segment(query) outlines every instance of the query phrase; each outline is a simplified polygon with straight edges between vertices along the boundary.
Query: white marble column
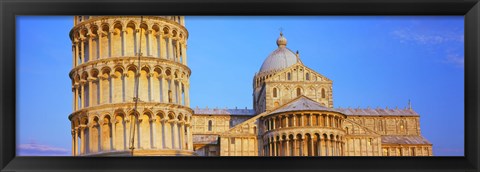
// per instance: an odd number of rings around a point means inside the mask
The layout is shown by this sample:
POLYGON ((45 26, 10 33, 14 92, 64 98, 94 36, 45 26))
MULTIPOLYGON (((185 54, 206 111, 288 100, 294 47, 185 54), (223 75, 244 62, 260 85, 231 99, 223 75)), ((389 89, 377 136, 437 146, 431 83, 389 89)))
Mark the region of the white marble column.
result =
POLYGON ((180 44, 182 45, 182 50, 183 64, 186 65, 187 65, 187 56, 186 45, 185 44, 187 43, 180 44))
POLYGON ((98 100, 99 99, 97 103, 98 105, 102 104, 103 98, 103 80, 107 79, 102 75, 104 74, 100 74, 98 78, 99 78, 99 84, 98 88, 99 86, 98 92, 99 90, 99 96, 98 100))
POLYGON ((179 137, 178 120, 175 120, 173 123, 173 133, 174 135, 173 140, 174 138, 173 144, 174 142, 173 148, 175 149, 179 149, 179 139, 178 135, 179 137))
POLYGON ((164 36, 162 32, 164 31, 160 31, 159 37, 160 47, 160 58, 166 59, 167 58, 166 47, 165 34, 164 36))
POLYGON ((169 103, 168 96, 169 93, 168 92, 169 88, 168 90, 168 83, 166 79, 165 80, 165 76, 162 76, 162 86, 163 92, 162 90, 163 96, 163 102, 165 103, 169 103))
POLYGON ((189 84, 187 84, 183 87, 186 87, 184 88, 185 90, 185 106, 190 107, 189 91, 189 84))
MULTIPOLYGON (((140 38, 141 40, 140 33, 141 29, 138 29, 138 28, 134 30, 135 34, 134 39, 135 48, 134 49, 134 53, 137 57, 139 55, 136 53, 141 53, 140 44, 141 46, 140 38)), ((143 44, 142 46, 144 46, 143 44)))
POLYGON ((157 131, 156 120, 155 118, 151 118, 153 119, 149 119, 151 120, 149 121, 151 125, 150 129, 152 133, 151 136, 151 142, 150 144, 151 148, 155 149, 157 148, 156 144, 157 145, 156 141, 157 137, 157 131))
POLYGON ((103 31, 99 29, 98 32, 99 32, 97 42, 98 40, 98 45, 97 43, 98 49, 98 55, 97 59, 101 59, 103 56, 102 38, 102 37, 106 36, 106 33, 103 31))
POLYGON ((187 133, 187 137, 186 135, 188 144, 187 148, 188 150, 192 150, 192 143, 193 145, 192 140, 192 135, 190 129, 191 126, 189 125, 187 126, 186 127, 187 133))
POLYGON ((182 102, 182 83, 179 79, 178 83, 177 96, 178 104, 183 105, 184 105, 182 102))
POLYGON ((108 34, 107 37, 107 44, 108 44, 107 48, 108 50, 107 57, 111 57, 112 55, 112 33, 113 35, 115 31, 112 29, 106 34, 108 34))
POLYGON ((171 59, 174 60, 172 59, 173 57, 173 47, 172 38, 169 34, 168 39, 168 55, 167 55, 168 57, 166 58, 171 59))
POLYGON ((153 100, 154 98, 154 92, 152 81, 154 79, 153 75, 154 77, 153 73, 150 73, 146 76, 148 76, 148 83, 149 97, 149 101, 151 102, 155 101, 153 100))
POLYGON ((81 126, 83 127, 80 127, 80 134, 81 144, 80 153, 81 155, 85 154, 85 150, 86 146, 85 145, 86 143, 85 138, 86 140, 85 135, 85 127, 81 126))
POLYGON ((185 128, 184 128, 185 126, 183 121, 181 124, 180 122, 180 128, 179 126, 180 134, 180 149, 184 150, 186 149, 185 142, 186 144, 185 139, 185 128))
POLYGON ((294 127, 297 126, 296 121, 297 115, 295 114, 293 114, 293 125, 294 127))
POLYGON ((93 79, 91 78, 86 79, 88 80, 88 93, 89 97, 87 101, 89 102, 85 104, 88 105, 86 106, 91 107, 92 99, 93 95, 92 97, 92 83, 93 79))
POLYGON ((75 68, 78 64, 79 66, 78 61, 79 58, 78 54, 79 50, 79 46, 78 43, 79 45, 79 40, 77 39, 74 40, 75 47, 74 66, 75 68))
POLYGON ((71 130, 72 140, 72 151, 71 149, 72 156, 75 156, 75 130, 73 129, 71 130))
POLYGON ((166 139, 166 134, 167 136, 165 128, 166 119, 161 119, 161 127, 162 131, 161 135, 160 148, 163 149, 166 147, 166 143, 165 145, 166 139))
POLYGON ((111 150, 117 150, 116 141, 116 126, 118 122, 115 118, 115 114, 112 119, 114 119, 110 122, 112 123, 111 132, 112 130, 111 145, 111 150))
POLYGON ((72 107, 73 111, 76 111, 76 90, 74 86, 72 89, 72 99, 73 99, 72 103, 73 103, 72 107))
POLYGON ((313 138, 314 137, 310 136, 310 144, 309 142, 310 146, 310 150, 309 151, 311 156, 315 155, 314 154, 314 149, 313 138))
POLYGON ((85 82, 84 80, 80 82, 81 86, 81 99, 80 108, 84 108, 85 106, 85 90, 84 88, 85 82))
POLYGON ((182 61, 183 64, 183 60, 184 59, 180 60, 180 44, 178 38, 176 41, 176 46, 175 44, 176 48, 175 51, 176 49, 176 57, 175 58, 177 59, 177 63, 178 62, 182 61))
POLYGON ((126 35, 126 28, 123 28, 121 32, 122 34, 121 33, 122 46, 122 50, 121 55, 124 56, 126 55, 126 37, 125 39, 126 35))
POLYGON ((80 64, 83 64, 85 61, 85 50, 84 46, 85 38, 83 37, 80 38, 81 44, 81 52, 80 56, 81 56, 80 64))
POLYGON ((147 46, 146 44, 147 50, 146 48, 147 53, 146 51, 147 56, 153 56, 152 53, 152 47, 153 49, 151 37, 152 33, 152 30, 150 29, 146 31, 146 36, 147 42, 146 40, 147 46))
POLYGON ((89 33, 91 34, 88 34, 88 61, 86 62, 92 61, 93 56, 92 55, 92 49, 93 51, 92 46, 92 39, 94 38, 93 34, 89 33))

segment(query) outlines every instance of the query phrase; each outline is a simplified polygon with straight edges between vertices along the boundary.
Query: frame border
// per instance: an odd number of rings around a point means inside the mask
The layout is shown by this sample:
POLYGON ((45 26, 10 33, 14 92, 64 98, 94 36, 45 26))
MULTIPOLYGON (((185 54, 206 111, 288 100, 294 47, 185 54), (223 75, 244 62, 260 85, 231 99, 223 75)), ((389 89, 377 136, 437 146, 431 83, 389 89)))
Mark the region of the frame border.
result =
POLYGON ((479 114, 480 104, 478 99, 480 95, 478 82, 479 78, 480 36, 480 3, 476 0, 364 0, 360 1, 348 0, 231 0, 227 2, 220 0, 206 0, 202 1, 190 0, 163 0, 159 1, 147 0, 118 0, 90 1, 72 0, 67 2, 59 0, 0 0, 0 36, 1 40, 0 53, 0 115, 0 171, 51 171, 56 170, 65 171, 69 170, 82 171, 116 171, 120 170, 135 171, 159 170, 168 171, 274 171, 316 171, 320 170, 331 171, 386 171, 479 171, 480 158, 479 141, 479 114), (16 15, 117 15, 115 14, 130 15, 307 15, 465 15, 465 157, 459 157, 343 157, 281 157, 277 158, 261 157, 123 157, 15 157, 16 143, 15 133, 16 127, 15 119, 16 109, 16 82, 15 75, 16 69, 15 48, 16 25, 15 21, 16 15))

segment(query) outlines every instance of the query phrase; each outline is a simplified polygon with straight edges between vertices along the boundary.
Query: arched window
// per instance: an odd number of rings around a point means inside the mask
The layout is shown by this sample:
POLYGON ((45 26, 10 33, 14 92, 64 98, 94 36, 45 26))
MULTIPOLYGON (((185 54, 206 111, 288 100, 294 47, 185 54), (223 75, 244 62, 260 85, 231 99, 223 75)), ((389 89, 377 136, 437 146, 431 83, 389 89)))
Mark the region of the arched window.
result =
POLYGON ((310 80, 310 78, 309 73, 306 73, 306 80, 310 80))
POLYGON ((212 120, 209 120, 208 125, 208 131, 212 131, 212 120))
POLYGON ((279 102, 274 102, 274 107, 278 107, 279 106, 279 102))
POLYGON ((291 80, 291 74, 289 73, 287 73, 287 80, 291 80))
POLYGON ((297 88, 296 92, 297 90, 297 97, 301 95, 301 88, 297 88))
POLYGON ((276 98, 277 96, 277 88, 273 88, 273 97, 276 98))
POLYGON ((325 95, 325 89, 322 88, 321 90, 321 94, 322 98, 323 98, 327 97, 325 95))

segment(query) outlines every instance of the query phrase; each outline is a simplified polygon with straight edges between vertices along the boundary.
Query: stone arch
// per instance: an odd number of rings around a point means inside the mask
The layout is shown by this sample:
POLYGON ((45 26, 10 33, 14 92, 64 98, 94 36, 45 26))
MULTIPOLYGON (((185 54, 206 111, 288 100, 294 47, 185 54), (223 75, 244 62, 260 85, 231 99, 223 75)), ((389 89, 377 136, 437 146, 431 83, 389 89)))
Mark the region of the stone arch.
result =
POLYGON ((297 97, 304 94, 303 88, 300 86, 299 86, 295 89, 296 93, 296 97, 297 97))
MULTIPOLYGON (((113 22, 113 27, 111 28, 118 28, 120 31, 123 30, 124 26, 124 23, 121 21, 118 20, 113 22)), ((118 32, 117 34, 119 34, 118 32)))
POLYGON ((171 76, 171 69, 169 68, 168 67, 165 71, 166 76, 171 76))
POLYGON ((169 26, 163 26, 162 30, 164 35, 166 35, 170 34, 170 30, 169 26))
POLYGON ((83 80, 87 80, 88 76, 89 76, 87 71, 83 71, 82 75, 81 76, 82 81, 83 80))
POLYGON ((152 112, 148 110, 145 110, 139 117, 139 126, 138 124, 139 132, 139 137, 138 135, 139 141, 139 147, 145 149, 151 148, 151 137, 152 139, 151 126, 152 112))
POLYGON ((158 23, 155 23, 151 24, 151 29, 156 32, 160 32, 159 31, 161 27, 158 23))
POLYGON ((172 120, 176 118, 176 116, 174 112, 172 111, 168 112, 168 116, 167 114, 169 120, 172 120))
POLYGON ((178 36, 177 31, 178 30, 174 28, 173 30, 172 28, 172 33, 171 31, 172 37, 177 37, 178 36))
POLYGON ((74 79, 75 83, 79 83, 80 81, 80 75, 78 74, 77 73, 74 77, 74 79))
POLYGON ((135 74, 137 70, 137 66, 134 64, 130 64, 126 66, 126 70, 129 71, 130 70, 135 72, 135 74))
POLYGON ((156 72, 159 76, 163 74, 162 73, 163 70, 161 66, 155 66, 153 72, 155 73, 156 72))
POLYGON ((83 27, 83 28, 79 30, 79 33, 81 37, 86 38, 88 33, 89 33, 89 30, 85 27, 83 27))
POLYGON ((208 128, 207 126, 208 131, 213 131, 213 122, 210 118, 208 121, 208 128))
POLYGON ((102 118, 103 119, 100 125, 101 125, 100 129, 101 133, 101 141, 100 146, 101 144, 101 149, 99 150, 111 150, 112 143, 112 125, 111 121, 112 121, 110 114, 104 114, 102 118))
POLYGON ((182 121, 183 117, 184 117, 182 113, 179 113, 177 116, 177 120, 180 121, 182 121))
POLYGON ((326 98, 326 95, 325 88, 321 88, 321 98, 326 98))
POLYGON ((90 72, 90 76, 95 77, 93 78, 97 78, 99 73, 99 70, 95 68, 93 69, 91 69, 90 72))
POLYGON ((157 119, 163 120, 161 119, 165 119, 166 116, 165 115, 163 111, 158 111, 155 113, 157 117, 157 119))
POLYGON ((279 88, 275 87, 274 87, 272 89, 272 97, 276 98, 279 97, 279 91, 280 93, 279 88))
POLYGON ((125 67, 119 64, 118 64, 113 67, 114 71, 118 71, 122 73, 125 71, 125 67))
POLYGON ((111 70, 110 67, 106 66, 105 66, 100 69, 102 70, 100 70, 102 75, 106 74, 109 75, 110 75, 111 70))
POLYGON ((105 34, 106 33, 110 32, 110 28, 111 26, 107 23, 101 23, 100 28, 101 28, 101 32, 102 30, 105 34))
POLYGON ((126 150, 127 148, 127 139, 128 141, 127 134, 128 130, 126 130, 126 121, 127 121, 125 113, 123 110, 116 110, 114 114, 115 122, 114 126, 113 126, 112 130, 115 130, 115 139, 113 144, 115 145, 114 149, 117 150, 126 150))
POLYGON ((138 28, 138 26, 137 22, 136 22, 132 20, 131 20, 127 22, 126 27, 130 27, 136 29, 138 28))

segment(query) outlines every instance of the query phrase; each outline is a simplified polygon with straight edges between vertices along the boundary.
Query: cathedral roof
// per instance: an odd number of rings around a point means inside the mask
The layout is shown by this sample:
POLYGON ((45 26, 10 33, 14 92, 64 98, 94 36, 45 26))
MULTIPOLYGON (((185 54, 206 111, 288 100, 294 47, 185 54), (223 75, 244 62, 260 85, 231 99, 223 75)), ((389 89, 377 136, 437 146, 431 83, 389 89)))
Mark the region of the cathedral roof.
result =
POLYGON ((353 116, 420 116, 414 110, 410 109, 362 109, 356 108, 358 109, 346 108, 336 108, 337 111, 339 111, 348 116, 350 115, 353 116))
POLYGON ((431 142, 430 142, 422 136, 412 135, 383 135, 385 136, 381 136, 382 145, 383 144, 431 144, 431 142))
POLYGON ((212 109, 204 108, 206 109, 196 108, 192 110, 194 110, 194 114, 197 115, 244 115, 251 116, 255 115, 255 111, 252 109, 218 109, 216 108, 212 109))
POLYGON ((336 109, 326 107, 317 102, 306 97, 302 95, 302 96, 299 97, 288 103, 282 107, 279 108, 272 112, 271 113, 271 114, 284 112, 297 111, 326 111, 342 113, 340 111, 334 110, 336 109))
POLYGON ((284 38, 282 33, 280 33, 280 37, 277 40, 277 42, 278 48, 271 53, 265 60, 262 65, 259 71, 259 74, 264 73, 281 70, 291 66, 294 64, 296 64, 299 60, 296 55, 296 54, 286 47, 287 43, 287 39, 285 37, 284 38))

